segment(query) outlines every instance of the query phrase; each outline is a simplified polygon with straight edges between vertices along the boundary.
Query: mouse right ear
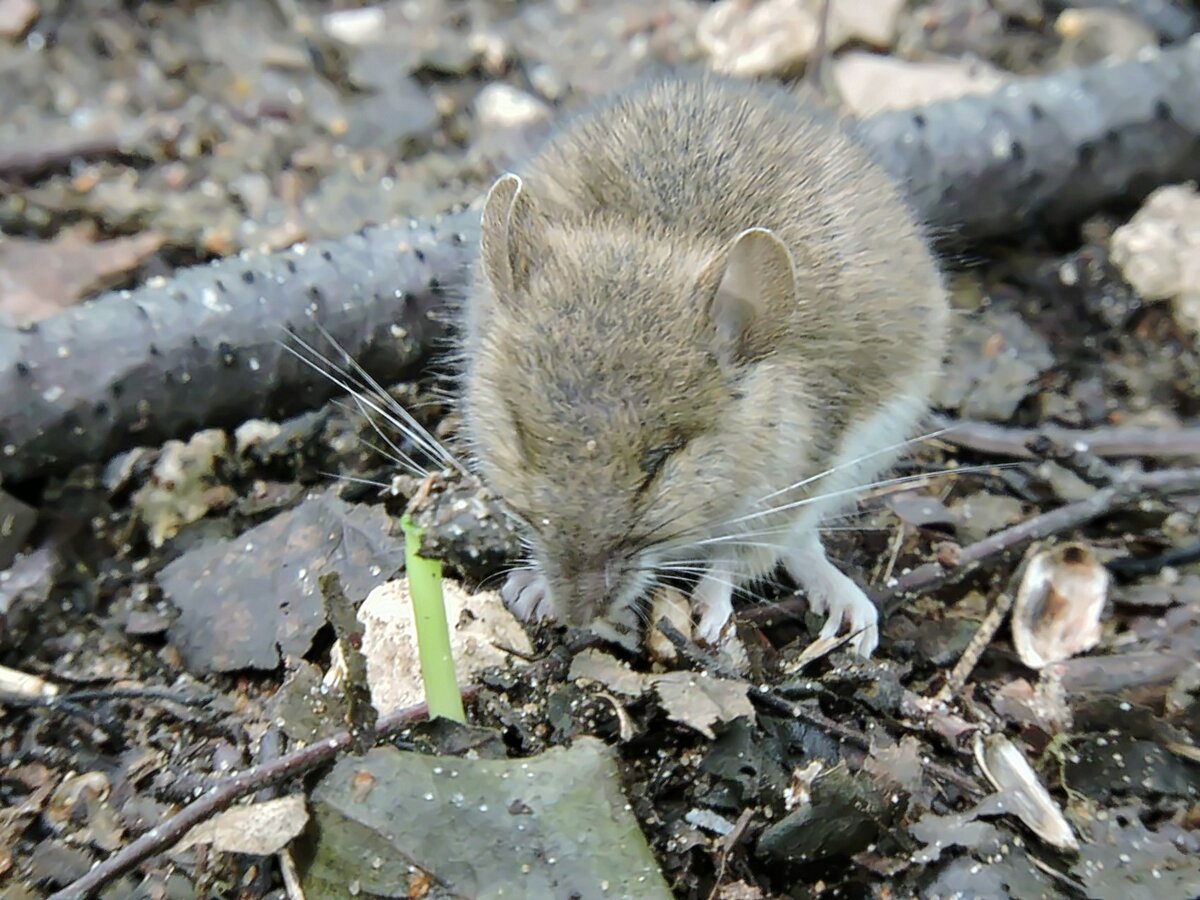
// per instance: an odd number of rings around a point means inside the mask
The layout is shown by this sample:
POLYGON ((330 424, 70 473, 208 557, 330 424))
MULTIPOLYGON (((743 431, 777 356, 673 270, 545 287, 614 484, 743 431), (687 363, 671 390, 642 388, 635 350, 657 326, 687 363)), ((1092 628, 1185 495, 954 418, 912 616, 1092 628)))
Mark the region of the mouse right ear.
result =
POLYGON ((523 283, 528 274, 530 256, 527 246, 527 236, 532 210, 528 192, 523 189, 523 180, 515 174, 507 173, 496 181, 486 196, 481 217, 481 256, 484 270, 495 292, 502 298, 510 297, 514 289, 523 283))
POLYGON ((760 358, 774 343, 775 330, 786 315, 787 309, 797 302, 797 271, 792 253, 775 232, 765 228, 757 227, 743 230, 701 272, 696 286, 707 303, 707 312, 715 329, 718 354, 725 363, 735 365, 760 358))

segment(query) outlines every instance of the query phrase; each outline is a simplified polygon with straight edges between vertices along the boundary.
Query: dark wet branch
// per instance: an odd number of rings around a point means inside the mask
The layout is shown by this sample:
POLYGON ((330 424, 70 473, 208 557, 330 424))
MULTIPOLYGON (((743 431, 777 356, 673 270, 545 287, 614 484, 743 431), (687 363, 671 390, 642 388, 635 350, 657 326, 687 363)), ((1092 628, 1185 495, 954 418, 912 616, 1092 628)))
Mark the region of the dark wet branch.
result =
POLYGON ((1037 226, 1069 223, 1117 199, 1137 199, 1157 185, 1200 177, 1200 35, 1178 49, 1154 53, 1143 61, 1098 65, 1015 82, 992 94, 930 105, 921 110, 884 113, 862 123, 863 136, 877 152, 880 162, 908 185, 915 202, 936 229, 973 239, 1012 234, 1037 226))
MULTIPOLYGON (((478 225, 473 210, 433 223, 381 227, 325 244, 180 271, 173 279, 126 293, 112 293, 46 320, 35 331, 0 333, 0 478, 19 481, 108 456, 135 444, 153 444, 208 426, 231 425, 256 416, 279 417, 316 405, 333 395, 333 386, 284 352, 277 342, 286 325, 317 348, 326 349, 318 323, 381 382, 396 381, 422 362, 445 329, 429 317, 462 288, 478 225)), ((1109 65, 1022 81, 994 94, 932 105, 919 110, 884 114, 861 123, 862 133, 884 164, 911 187, 915 201, 937 232, 967 239, 1014 233, 1045 223, 1069 222, 1109 202, 1136 199, 1159 184, 1200 177, 1200 37, 1184 46, 1137 62, 1109 65)))
POLYGON ((140 135, 132 136, 113 130, 36 143, 25 142, 19 145, 0 145, 0 179, 10 179, 36 176, 51 170, 62 168, 77 160, 86 160, 123 154, 130 151, 140 135))
POLYGON ((444 334, 445 281, 459 286, 471 236, 458 232, 472 221, 470 212, 435 223, 373 228, 344 239, 297 247, 275 254, 232 257, 209 265, 180 270, 171 280, 156 280, 134 291, 110 293, 20 331, 0 331, 0 478, 15 481, 108 457, 133 445, 152 445, 208 426, 233 426, 253 417, 280 418, 318 405, 338 392, 332 383, 284 349, 288 332, 338 361, 323 330, 385 384, 412 373, 444 334))

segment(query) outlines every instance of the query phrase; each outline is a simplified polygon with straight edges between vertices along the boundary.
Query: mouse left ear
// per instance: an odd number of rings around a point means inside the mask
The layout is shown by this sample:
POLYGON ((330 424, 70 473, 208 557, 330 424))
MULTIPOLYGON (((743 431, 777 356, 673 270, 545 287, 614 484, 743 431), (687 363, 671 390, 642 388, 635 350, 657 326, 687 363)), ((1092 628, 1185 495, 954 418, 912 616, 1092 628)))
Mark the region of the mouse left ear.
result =
POLYGON ((481 218, 481 259, 484 271, 497 294, 503 298, 510 297, 515 287, 519 287, 527 276, 531 256, 528 241, 533 215, 532 202, 521 178, 515 174, 507 173, 499 178, 488 192, 484 202, 481 218))
POLYGON ((696 285, 708 302, 708 315, 715 328, 719 354, 723 361, 730 363, 747 362, 761 357, 771 348, 771 332, 778 326, 778 315, 790 305, 798 302, 796 266, 791 252, 774 231, 764 228, 750 228, 741 232, 702 271, 696 285))

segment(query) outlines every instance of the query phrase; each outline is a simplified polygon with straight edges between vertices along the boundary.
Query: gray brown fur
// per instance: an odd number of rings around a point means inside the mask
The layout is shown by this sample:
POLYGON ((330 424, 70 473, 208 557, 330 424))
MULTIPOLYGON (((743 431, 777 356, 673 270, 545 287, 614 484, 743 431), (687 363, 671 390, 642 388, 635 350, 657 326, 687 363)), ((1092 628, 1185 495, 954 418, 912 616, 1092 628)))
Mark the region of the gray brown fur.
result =
MULTIPOLYGON (((517 173, 521 182, 510 212, 500 198, 484 211, 482 259, 465 312, 463 409, 467 436, 483 477, 527 524, 554 615, 580 625, 628 604, 650 584, 648 569, 666 559, 701 559, 695 540, 739 531, 723 524, 755 510, 762 497, 826 469, 838 459, 849 431, 877 419, 896 442, 909 438, 941 364, 948 313, 939 271, 917 224, 896 187, 827 113, 808 108, 779 88, 705 75, 663 79, 637 86, 569 124, 517 173), (754 282, 765 299, 733 307, 728 331, 714 301, 733 239, 751 227, 771 230, 794 259, 794 285, 783 267, 765 265, 754 282), (901 396, 912 398, 898 417, 885 412, 901 396), (668 539, 674 543, 644 556, 643 547, 668 539), (667 460, 653 479, 653 460, 663 454, 667 460)), ((768 574, 780 554, 744 551, 734 563, 739 584, 768 574)), ((784 527, 795 511, 739 527, 784 527)), ((856 472, 870 478, 895 456, 886 454, 856 472)), ((819 481, 784 498, 792 500, 827 488, 819 481)))

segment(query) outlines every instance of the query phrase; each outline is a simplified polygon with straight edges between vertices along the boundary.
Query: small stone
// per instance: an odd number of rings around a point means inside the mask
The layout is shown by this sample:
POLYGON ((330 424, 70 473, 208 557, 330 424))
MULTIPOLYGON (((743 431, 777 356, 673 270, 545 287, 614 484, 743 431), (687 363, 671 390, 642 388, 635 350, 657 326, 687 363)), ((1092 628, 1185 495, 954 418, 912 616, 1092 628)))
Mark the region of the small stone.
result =
POLYGON ((862 51, 849 51, 835 60, 832 69, 838 93, 856 116, 867 117, 884 111, 906 109, 969 95, 993 92, 1008 80, 1005 74, 981 61, 952 59, 912 62, 862 51))
POLYGON ((35 0, 0 0, 0 37, 15 41, 21 39, 32 24, 40 14, 40 10, 35 0))
POLYGON ((531 68, 529 75, 530 83, 534 88, 545 100, 553 102, 562 99, 567 91, 567 86, 564 80, 556 70, 547 64, 538 64, 531 68))
POLYGON ((537 98, 510 85, 500 82, 493 82, 484 87, 476 97, 475 108, 480 125, 486 128, 520 128, 548 118, 551 111, 549 106, 537 98))
POLYGON ((722 0, 713 5, 700 21, 697 31, 698 44, 709 55, 713 70, 741 77, 753 77, 765 75, 786 75, 801 70, 816 46, 819 32, 818 18, 804 0, 766 0, 756 3, 745 0, 722 0))
POLYGON ((1064 68, 1085 66, 1112 59, 1126 60, 1135 58, 1142 51, 1157 44, 1157 36, 1153 29, 1135 17, 1118 9, 1085 8, 1064 10, 1055 21, 1055 30, 1062 39, 1062 44, 1055 56, 1056 66, 1064 68))
POLYGON ((1127 224, 1117 229, 1111 239, 1111 258, 1126 280, 1145 301, 1171 300, 1175 320, 1184 328, 1200 334, 1200 193, 1193 184, 1162 187, 1149 196, 1142 207, 1127 224))
POLYGON ((330 13, 323 17, 322 24, 324 31, 335 39, 347 44, 356 46, 369 43, 378 37, 385 27, 386 18, 384 10, 378 7, 355 8, 330 13))

